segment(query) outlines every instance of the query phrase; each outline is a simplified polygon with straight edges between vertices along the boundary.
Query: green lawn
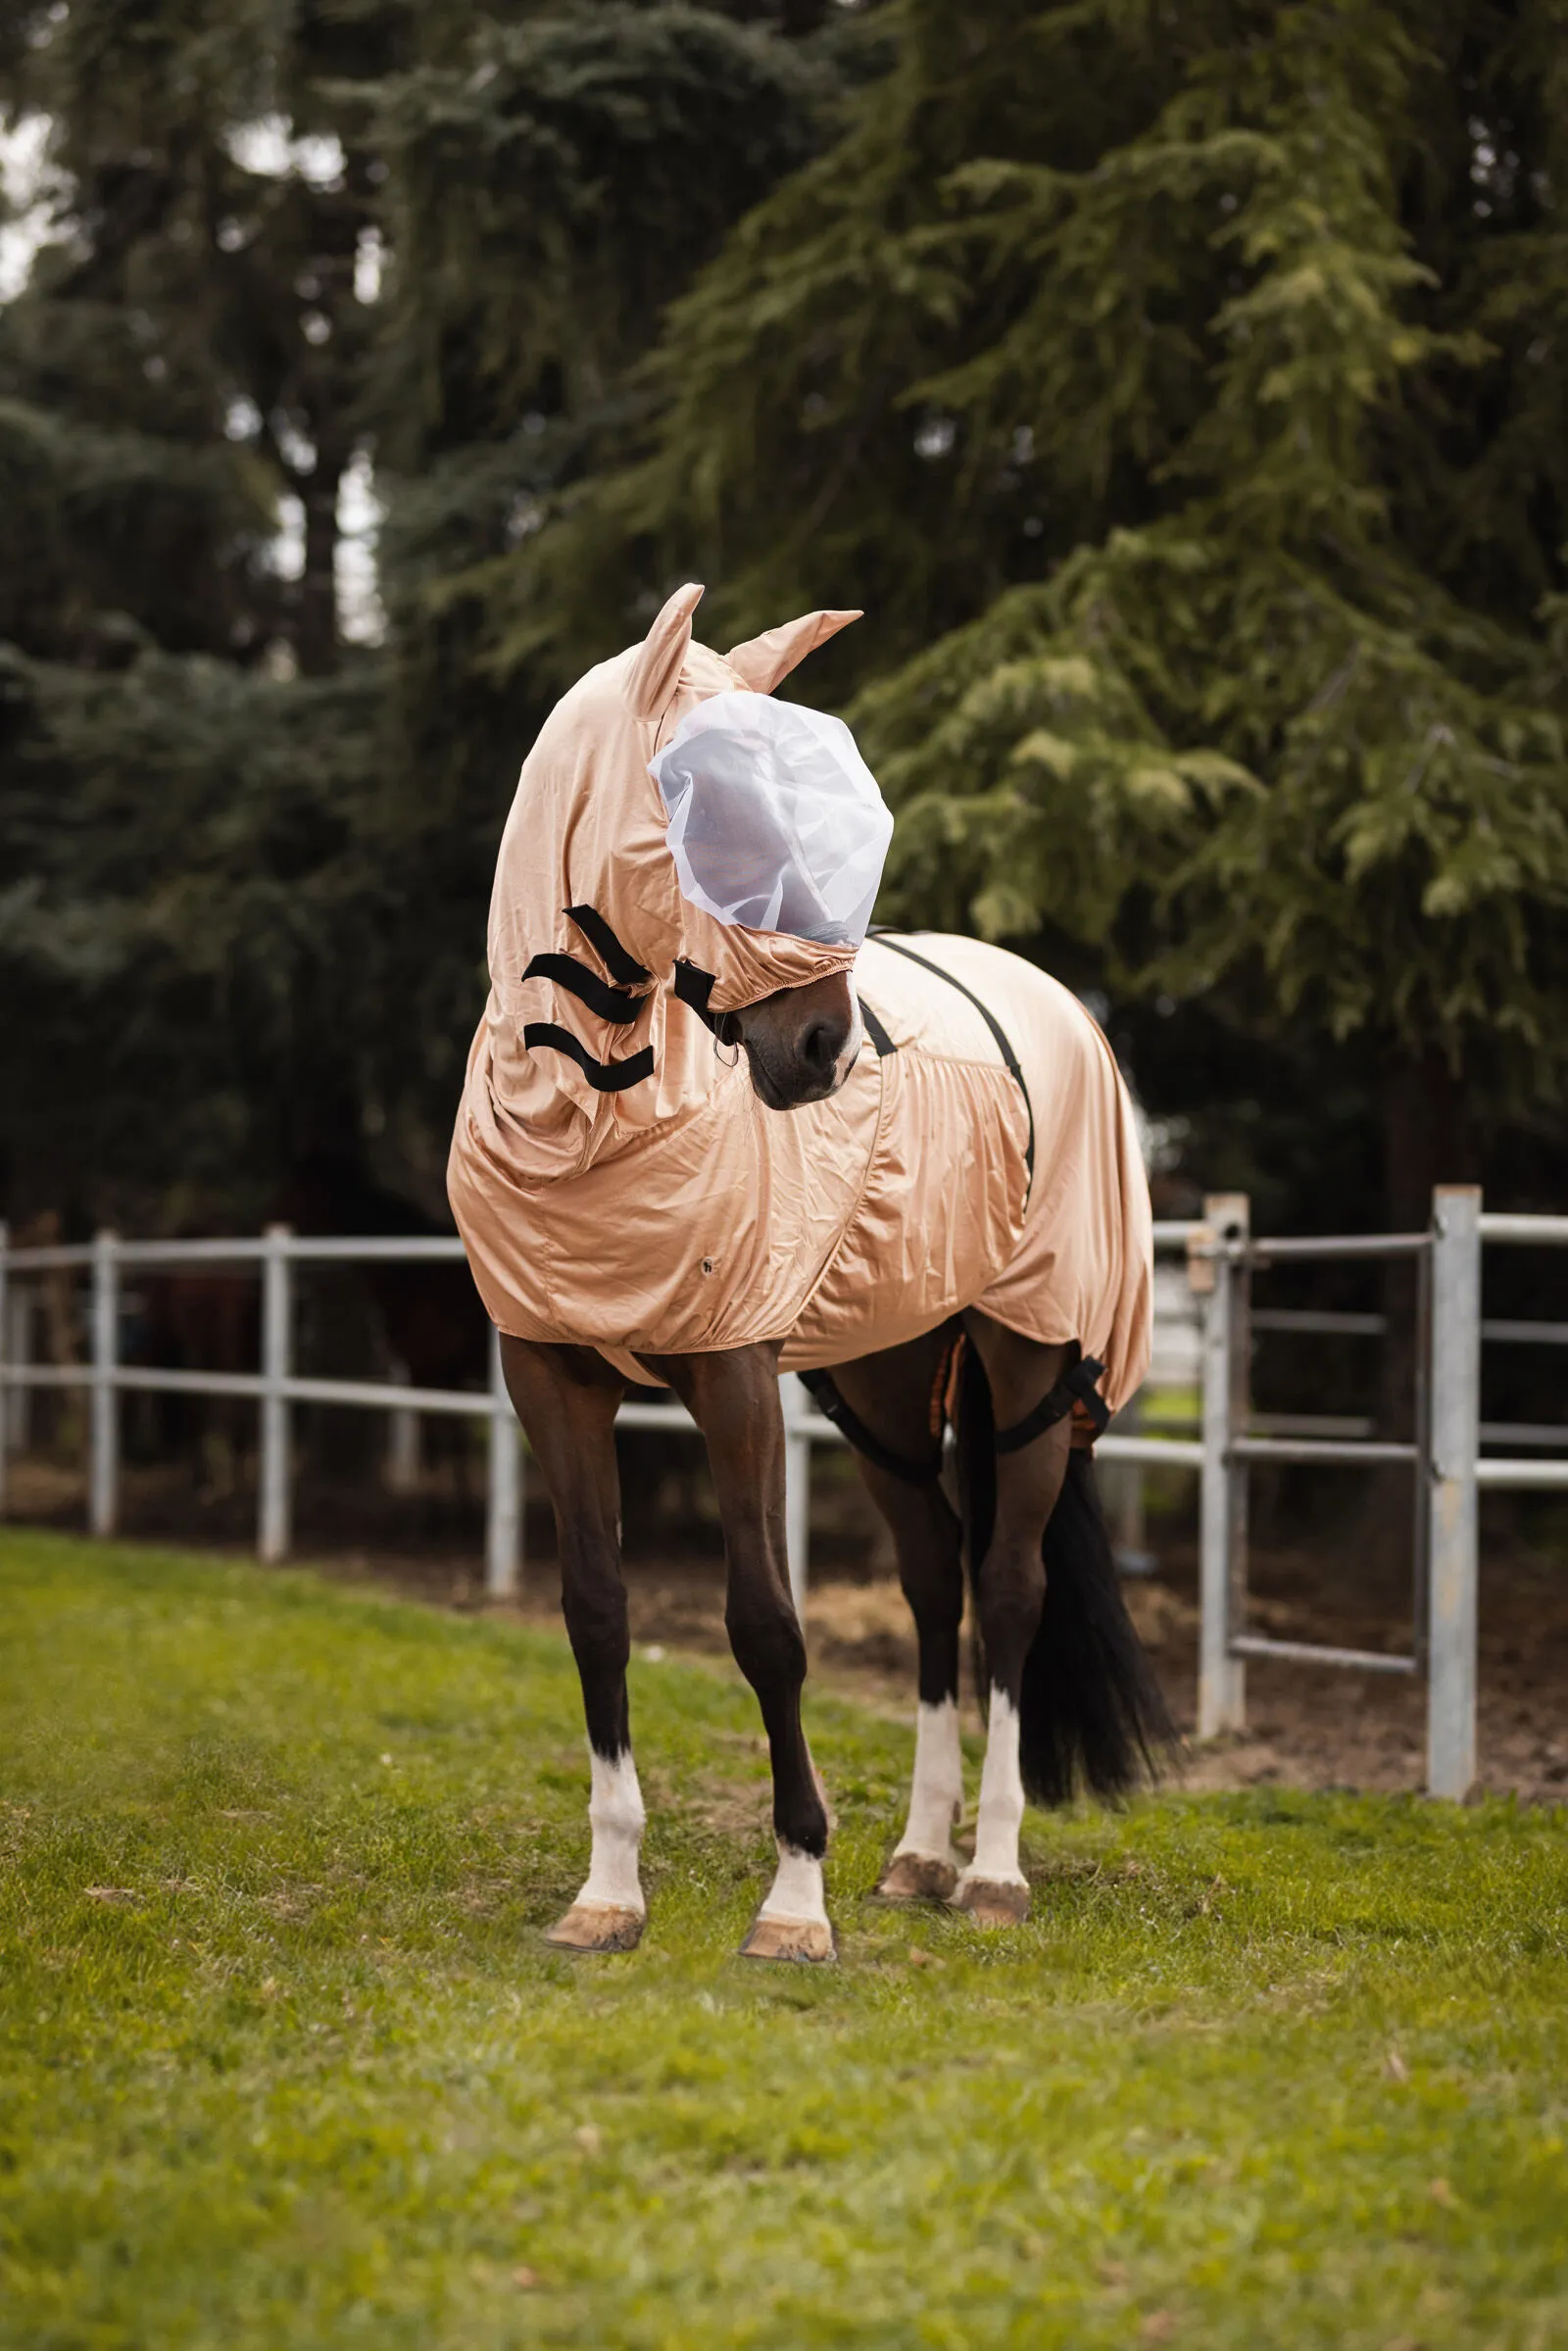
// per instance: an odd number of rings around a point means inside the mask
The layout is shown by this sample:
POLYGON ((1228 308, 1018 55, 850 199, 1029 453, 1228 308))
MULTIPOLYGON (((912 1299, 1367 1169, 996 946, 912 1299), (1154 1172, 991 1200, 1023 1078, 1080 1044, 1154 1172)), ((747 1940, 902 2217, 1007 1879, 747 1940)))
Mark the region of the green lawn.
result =
POLYGON ((956 1916, 886 1912, 867 1897, 901 1813, 907 1735, 837 1702, 812 1707, 812 1738, 840 1812, 830 1877, 843 1964, 768 1970, 732 1957, 765 1879, 764 1772, 749 1692, 718 1671, 662 1661, 634 1665, 633 1714, 650 1811, 650 1935, 628 1958, 574 1963, 540 1941, 584 1868, 586 1770, 570 1658, 552 1636, 401 1605, 290 1572, 9 1532, 0 1552, 0 2343, 299 2351, 306 2346, 1558 2346, 1568 2340, 1568 1823, 1564 1814, 1274 1793, 1183 1800, 1030 1825, 1036 1921, 984 1942, 956 1916))

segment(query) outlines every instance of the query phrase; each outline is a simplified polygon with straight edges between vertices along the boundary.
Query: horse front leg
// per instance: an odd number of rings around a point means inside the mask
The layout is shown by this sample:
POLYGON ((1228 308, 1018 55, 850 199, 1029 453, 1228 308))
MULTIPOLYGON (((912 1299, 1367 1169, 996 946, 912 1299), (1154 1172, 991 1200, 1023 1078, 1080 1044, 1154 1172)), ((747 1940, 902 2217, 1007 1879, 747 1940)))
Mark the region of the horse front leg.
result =
POLYGON ((727 1569, 726 1625, 734 1656, 759 1700, 769 1746, 773 1785, 773 1818, 778 1859, 774 1880, 741 1950, 750 1957, 821 1963, 834 1957, 834 1939, 825 1905, 823 1867, 828 1832, 827 1809, 801 1724, 801 1694, 806 1673, 806 1645, 789 1588, 785 1533, 785 1440, 778 1387, 778 1344, 768 1343, 714 1354, 650 1360, 687 1404, 707 1441, 724 1536, 727 1569))
POLYGON ((626 1683, 629 1632, 619 1547, 619 1494, 612 1427, 625 1383, 592 1350, 520 1342, 503 1336, 500 1347, 507 1387, 552 1495, 562 1563, 564 1611, 581 1684, 590 1751, 592 1854, 588 1877, 575 1899, 545 1938, 564 1949, 600 1953, 629 1950, 639 1941, 647 1914, 638 1866, 645 1815, 631 1745, 626 1683))

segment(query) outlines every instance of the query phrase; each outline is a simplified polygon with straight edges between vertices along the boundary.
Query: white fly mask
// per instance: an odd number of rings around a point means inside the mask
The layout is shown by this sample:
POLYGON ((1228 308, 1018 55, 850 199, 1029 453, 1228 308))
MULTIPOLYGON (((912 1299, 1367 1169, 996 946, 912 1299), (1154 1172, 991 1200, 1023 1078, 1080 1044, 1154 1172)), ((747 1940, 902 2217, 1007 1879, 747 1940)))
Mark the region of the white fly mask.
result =
POLYGON ((670 741, 649 765, 668 809, 667 839, 684 898, 722 923, 836 946, 860 946, 868 926, 894 821, 847 725, 836 717, 754 692, 730 690, 706 699, 684 716, 670 741))

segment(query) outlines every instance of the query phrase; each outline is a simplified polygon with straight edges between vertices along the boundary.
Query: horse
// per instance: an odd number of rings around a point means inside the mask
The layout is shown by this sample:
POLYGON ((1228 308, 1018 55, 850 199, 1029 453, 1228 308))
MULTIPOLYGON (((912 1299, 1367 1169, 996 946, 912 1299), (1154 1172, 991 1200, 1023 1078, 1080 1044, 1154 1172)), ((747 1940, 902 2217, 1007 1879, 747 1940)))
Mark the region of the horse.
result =
POLYGON ((1025 1795, 1059 1803, 1081 1787, 1112 1798, 1156 1770, 1172 1729, 1121 1597, 1092 1471, 1092 1440, 1148 1364, 1152 1279, 1151 1210, 1128 1098, 1106 1042, 1079 1003, 1032 964, 972 941, 865 930, 892 820, 842 723, 772 699, 772 686, 852 613, 812 613, 719 657, 691 637, 695 585, 670 598, 641 645, 591 671, 556 708, 527 759, 501 846, 489 926, 490 999, 471 1053, 448 1168, 449 1200, 499 1342, 507 1389, 548 1488, 558 1528, 565 1623, 579 1673, 590 1752, 588 1878, 547 1939, 585 1955, 633 1948, 647 1921, 638 1860, 645 1817, 631 1742, 613 1423, 628 1382, 668 1386, 705 1437, 723 1529, 728 1640, 760 1707, 771 1763, 776 1869, 741 1949, 751 1958, 822 1964, 837 1950, 824 1895, 829 1807, 801 1725, 806 1650, 787 1573, 780 1373, 797 1368, 846 1437, 891 1536, 919 1648, 909 1813, 878 1888, 887 1899, 950 1901, 983 1931, 1021 1923, 1031 1902, 1018 1852, 1025 1795), (966 1572, 971 1587, 988 1728, 972 1860, 952 1839, 964 1803, 957 1680, 966 1572))

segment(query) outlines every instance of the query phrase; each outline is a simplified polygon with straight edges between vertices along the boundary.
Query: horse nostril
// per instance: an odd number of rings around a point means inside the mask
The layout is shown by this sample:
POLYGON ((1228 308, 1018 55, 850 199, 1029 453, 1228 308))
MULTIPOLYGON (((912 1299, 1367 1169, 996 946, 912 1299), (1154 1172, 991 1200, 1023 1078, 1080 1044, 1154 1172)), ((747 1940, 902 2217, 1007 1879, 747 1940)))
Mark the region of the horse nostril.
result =
POLYGON ((844 1031, 836 1023, 819 1021, 807 1030, 801 1042, 801 1056, 808 1068, 817 1075, 824 1076, 832 1071, 844 1043, 844 1031))

